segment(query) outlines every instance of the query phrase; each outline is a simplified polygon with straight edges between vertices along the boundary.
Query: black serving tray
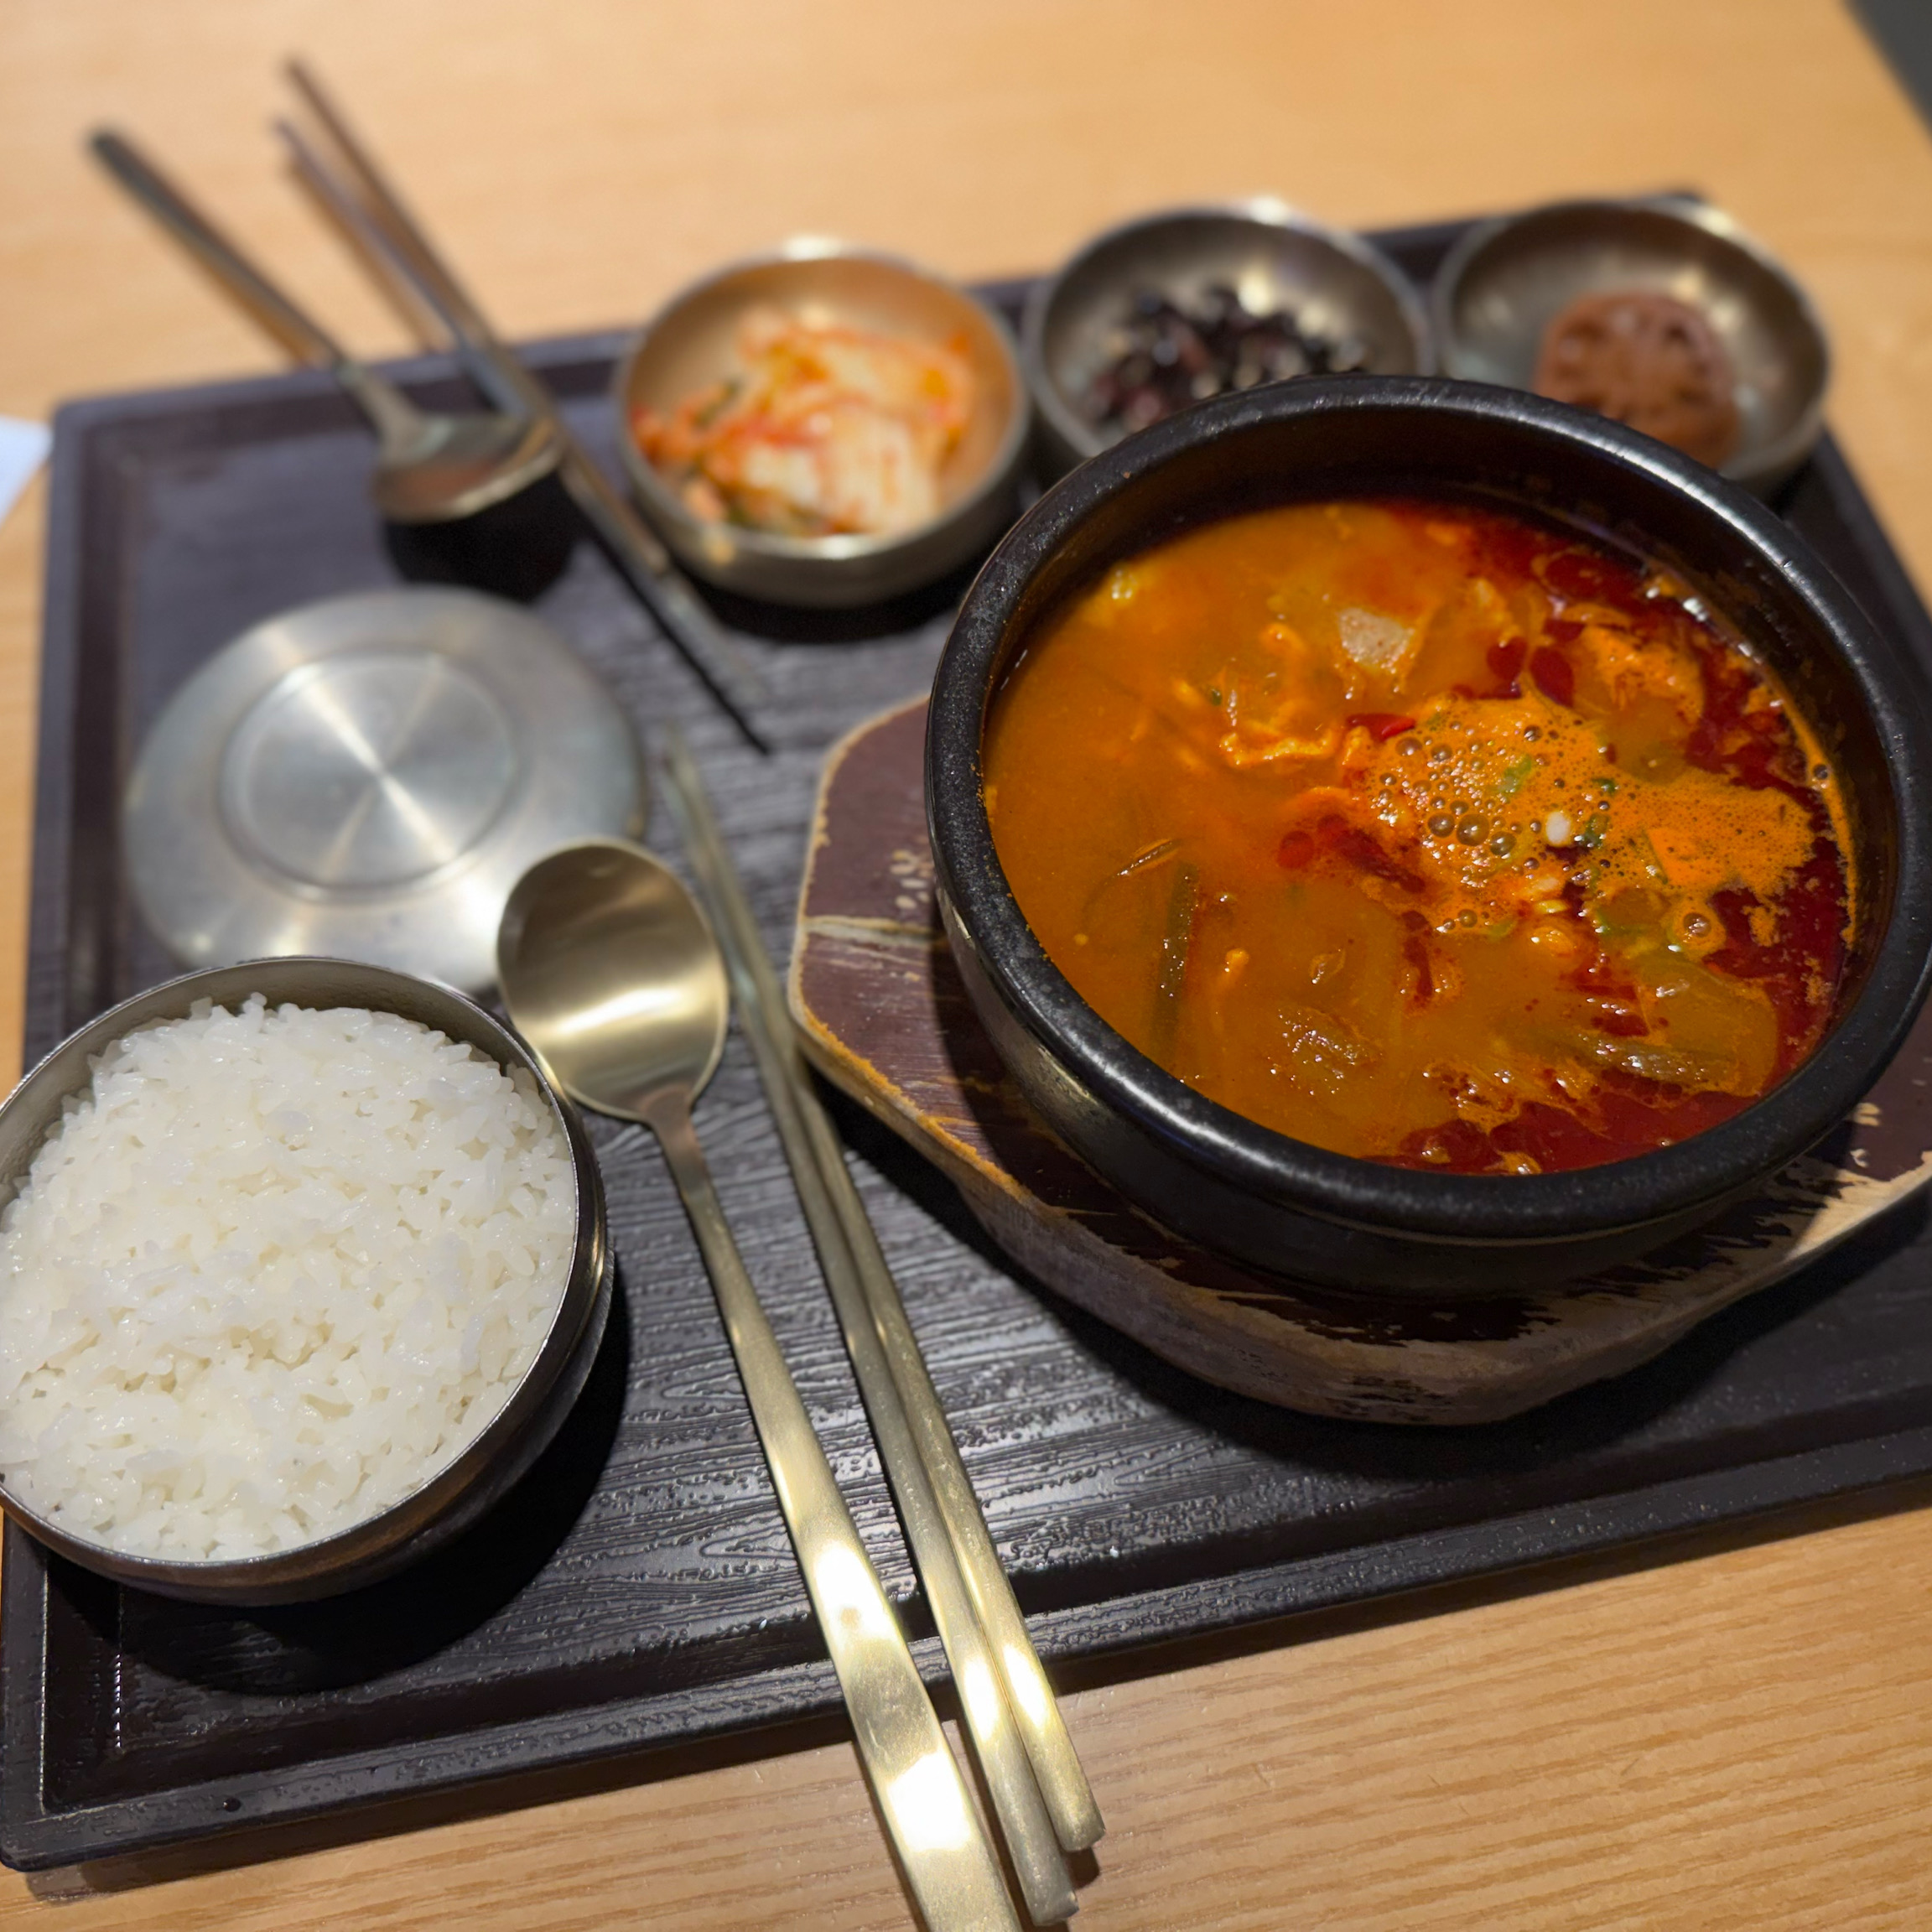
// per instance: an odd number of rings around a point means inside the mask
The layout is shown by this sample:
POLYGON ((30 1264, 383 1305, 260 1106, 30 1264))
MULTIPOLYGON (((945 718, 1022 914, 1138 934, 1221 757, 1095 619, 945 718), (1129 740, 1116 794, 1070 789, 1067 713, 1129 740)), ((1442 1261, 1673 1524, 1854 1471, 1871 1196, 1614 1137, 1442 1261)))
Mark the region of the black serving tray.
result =
MULTIPOLYGON (((0 1609, 0 1857, 36 1869, 836 1711, 837 1697, 698 1257, 659 1161, 641 1132, 594 1123, 619 1262, 616 1314, 586 1394, 552 1452, 490 1520, 413 1572, 330 1605, 243 1615, 122 1591, 49 1555, 8 1524, 0 1609)), ((1605 1548, 1932 1472, 1932 1235, 1923 1202, 1910 1202, 1800 1276, 1716 1317, 1654 1364, 1504 1426, 1444 1432, 1317 1421, 1192 1380, 1014 1272, 933 1171, 842 1102, 839 1117, 992 1529, 1044 1654, 1069 1660, 1605 1548)), ((91 1015, 172 970, 130 908, 117 815, 124 775, 157 708, 205 656, 273 610, 449 563, 392 551, 361 493, 370 445, 347 401, 307 373, 75 403, 55 421, 26 1047, 30 1062, 91 1015)), ((697 750, 770 941, 787 944, 820 756, 854 721, 925 688, 961 583, 893 610, 830 619, 728 607, 768 683, 769 759, 741 741, 586 543, 533 603, 603 673, 643 730, 675 717, 697 750)), ((750 1062, 735 1041, 700 1111, 729 1212, 862 1531, 933 1675, 943 1670, 750 1062)), ((1839 453, 1827 439, 1781 503, 1903 652, 1932 671, 1932 626, 1839 453)), ((605 456, 614 335, 538 345, 530 358, 605 456)), ((1458 230, 1446 225, 1381 238, 1422 279, 1458 230)), ((444 362, 402 370, 434 402, 465 394, 444 362)), ((1023 283, 989 292, 1011 313, 1023 283)))

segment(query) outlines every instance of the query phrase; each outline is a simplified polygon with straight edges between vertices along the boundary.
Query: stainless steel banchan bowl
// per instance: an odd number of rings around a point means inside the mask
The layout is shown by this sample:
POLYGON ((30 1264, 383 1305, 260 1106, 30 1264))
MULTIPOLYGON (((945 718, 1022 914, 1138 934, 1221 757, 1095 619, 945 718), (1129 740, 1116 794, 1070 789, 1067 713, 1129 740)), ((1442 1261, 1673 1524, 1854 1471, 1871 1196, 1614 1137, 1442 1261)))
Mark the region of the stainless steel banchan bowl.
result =
POLYGON ((199 1000, 231 1008, 258 992, 273 1005, 290 1002, 317 1010, 348 1006, 393 1012, 469 1043, 506 1068, 523 1068, 534 1078, 567 1140, 575 1177, 575 1241, 564 1293, 546 1342, 501 1411, 459 1456, 396 1505, 331 1537, 247 1559, 177 1561, 126 1555, 70 1533, 0 1487, 0 1507, 38 1540, 80 1565, 127 1585, 180 1599, 240 1605, 268 1605, 325 1597, 375 1581, 444 1543, 475 1522, 522 1477, 548 1443, 581 1392, 600 1346, 611 1302, 611 1270, 600 1177, 580 1119, 522 1043, 468 999, 444 987, 384 968, 330 958, 302 957, 256 961, 192 973, 133 997, 81 1028, 34 1067, 0 1108, 0 1202, 11 1199, 70 1097, 86 1091, 93 1059, 119 1037, 159 1021, 186 1017, 199 1000))
POLYGON ((1802 462, 1821 433, 1830 359, 1823 326, 1800 284, 1762 247, 1722 211, 1685 198, 1556 203, 1477 224, 1451 249, 1431 288, 1431 308, 1443 369, 1452 376, 1528 388, 1532 382, 1545 330, 1561 309, 1584 295, 1639 288, 1670 295, 1703 312, 1720 337, 1735 375, 1740 441, 1721 472, 1758 494, 1771 494, 1802 462))
POLYGON ((942 657, 930 706, 925 780, 938 895, 953 953, 976 1011, 1027 1098, 1063 1140, 1130 1198, 1170 1228, 1246 1265, 1331 1286, 1439 1302, 1533 1292, 1641 1253, 1705 1220, 1804 1150, 1845 1117, 1902 1041, 1926 993, 1932 935, 1932 855, 1928 839, 1932 734, 1899 657, 1798 535, 1756 501, 1706 468, 1613 423, 1532 395, 1450 381, 1359 377, 1300 380, 1208 402, 1086 463, 1034 506, 989 559, 969 595, 942 657), (1805 707, 1846 781, 1852 830, 1857 942, 1836 1019, 1815 1054, 1783 1083, 1727 1122, 1675 1145, 1592 1169, 1516 1176, 1463 1176, 1401 1170, 1300 1143, 1218 1105, 1143 1057, 1078 997, 1029 929, 1003 874, 984 807, 980 748, 984 715, 1005 669, 1041 621, 1116 561, 1202 521, 1285 501, 1377 494, 1441 495, 1584 527, 1662 563, 1708 593, 1805 707))
POLYGON ((1363 236, 1319 223, 1274 199, 1259 198, 1223 205, 1175 209, 1136 218, 1097 236, 1031 294, 1022 325, 1022 354, 1048 456, 1062 471, 1119 439, 1086 415, 1079 401, 1088 384, 1111 354, 1114 335, 1139 293, 1150 290, 1187 306, 1215 285, 1231 287, 1250 310, 1290 309, 1301 324, 1333 338, 1354 337, 1364 345, 1368 370, 1379 374, 1431 373, 1436 366, 1429 325, 1420 298, 1398 266, 1363 236))
POLYGON ((958 286, 899 259, 816 238, 801 238, 770 255, 729 266, 678 294, 647 325, 616 369, 613 389, 619 449, 639 501, 670 548, 693 573, 724 589, 769 602, 819 608, 852 608, 922 589, 980 553, 1011 520, 1031 430, 1031 410, 1010 330, 995 313, 958 286), (787 536, 699 519, 644 455, 631 429, 631 411, 645 405, 663 414, 734 370, 738 327, 748 309, 773 305, 810 321, 845 324, 879 333, 963 343, 976 384, 973 419, 941 474, 942 510, 933 521, 908 531, 875 535, 787 536))

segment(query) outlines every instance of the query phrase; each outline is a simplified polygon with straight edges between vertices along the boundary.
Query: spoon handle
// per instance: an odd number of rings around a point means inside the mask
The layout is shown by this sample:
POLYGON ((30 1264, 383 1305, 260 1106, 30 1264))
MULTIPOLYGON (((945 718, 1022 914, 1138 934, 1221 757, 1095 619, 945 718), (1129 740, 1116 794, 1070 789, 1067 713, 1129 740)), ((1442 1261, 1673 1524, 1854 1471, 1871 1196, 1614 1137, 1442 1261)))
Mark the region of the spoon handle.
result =
POLYGON ((131 142, 112 130, 100 130, 91 138, 90 147, 98 160, 131 195, 203 265, 261 325, 303 361, 332 374, 361 405, 379 431, 400 436, 415 426, 413 413, 390 386, 361 366, 318 323, 262 271, 131 142))
POLYGON ((813 1427, 725 1219, 687 1106, 680 1097, 659 1102, 649 1114, 704 1259, 780 1503, 854 1727, 857 1746, 897 1854, 931 1932, 1018 1932, 1019 1921, 932 1703, 813 1427))

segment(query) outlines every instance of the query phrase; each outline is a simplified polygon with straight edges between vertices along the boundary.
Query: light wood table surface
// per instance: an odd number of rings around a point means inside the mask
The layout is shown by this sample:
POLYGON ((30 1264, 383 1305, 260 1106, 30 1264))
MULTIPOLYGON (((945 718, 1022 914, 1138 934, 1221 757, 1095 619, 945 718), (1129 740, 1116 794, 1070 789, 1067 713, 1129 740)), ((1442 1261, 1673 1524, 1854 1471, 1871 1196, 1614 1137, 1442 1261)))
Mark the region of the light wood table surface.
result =
MULTIPOLYGON (((531 335, 626 321, 708 264, 795 231, 829 231, 908 252, 964 277, 1046 266, 1098 225, 1156 205, 1267 190, 1344 224, 1392 223, 1576 194, 1694 184, 1727 206, 1794 267, 1821 304, 1839 351, 1831 419, 1911 566, 1932 582, 1932 143, 1838 0, 1265 0, 1203 6, 1077 0, 667 5, 664 0, 0 0, 0 413, 43 417, 60 397, 273 368, 272 353, 82 161, 80 136, 107 119, 139 132, 360 346, 400 350, 402 336, 283 179, 267 130, 278 56, 304 49, 337 83, 510 334, 531 335)), ((1110 1825, 1080 1916, 1096 1932, 1179 1928, 1875 1928, 1932 1925, 1932 1514, 1923 1509, 1678 1548, 1674 1558, 1282 1632, 1240 1654, 1161 1659, 1070 1698, 1071 1721, 1110 1825)), ((325 1928, 904 1927, 911 1921, 848 1744, 837 1742, 91 1897, 57 1909, 0 1873, 0 1928, 325 1928)), ((43 518, 39 490, 0 528, 0 1078, 11 1073, 18 1037, 43 518)))

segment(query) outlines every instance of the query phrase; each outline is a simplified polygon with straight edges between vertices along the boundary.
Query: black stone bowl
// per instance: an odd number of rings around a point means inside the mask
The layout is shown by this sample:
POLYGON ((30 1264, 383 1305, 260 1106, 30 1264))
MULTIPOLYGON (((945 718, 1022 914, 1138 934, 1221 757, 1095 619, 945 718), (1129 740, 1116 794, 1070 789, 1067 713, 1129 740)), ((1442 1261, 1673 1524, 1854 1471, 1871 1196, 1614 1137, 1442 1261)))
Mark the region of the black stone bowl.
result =
POLYGON ((1218 398, 1167 420, 1082 465, 1033 506, 984 566, 953 626, 933 685, 926 756, 927 808, 941 907, 955 958, 978 1014, 1025 1094, 1056 1133, 1121 1192, 1167 1228, 1243 1264, 1332 1287, 1432 1301, 1498 1297, 1549 1286, 1643 1252, 1708 1218, 1811 1145, 1846 1114, 1902 1041, 1925 994, 1932 935, 1932 876, 1926 830, 1932 743, 1913 673, 1805 543, 1770 511, 1696 461, 1616 423, 1524 392, 1438 379, 1358 377, 1298 381, 1218 398), (996 855, 984 804, 979 745, 988 703, 1015 652, 1045 617, 1116 561, 1206 521, 1286 501, 1379 494, 1452 497, 1578 527, 1664 564, 1696 585, 1737 624, 1817 726, 1846 789, 1852 828, 1856 945, 1832 1027, 1810 1058, 1784 1083, 1731 1119, 1679 1145, 1587 1170, 1519 1177, 1410 1171, 1325 1150, 1249 1121, 1169 1075, 1104 1023, 1052 964, 1022 916, 996 855))

